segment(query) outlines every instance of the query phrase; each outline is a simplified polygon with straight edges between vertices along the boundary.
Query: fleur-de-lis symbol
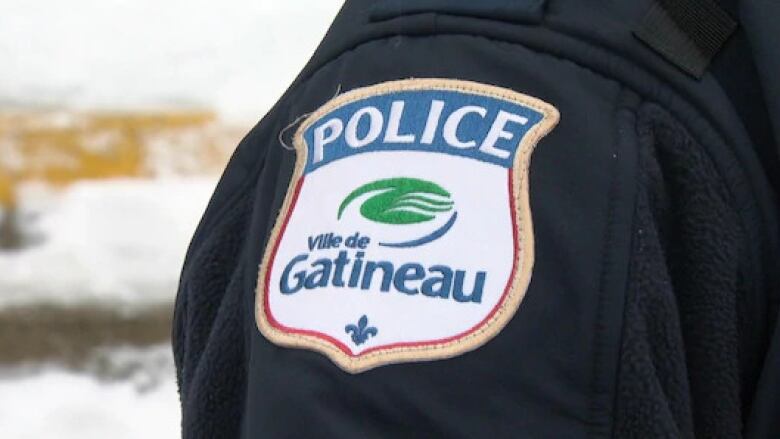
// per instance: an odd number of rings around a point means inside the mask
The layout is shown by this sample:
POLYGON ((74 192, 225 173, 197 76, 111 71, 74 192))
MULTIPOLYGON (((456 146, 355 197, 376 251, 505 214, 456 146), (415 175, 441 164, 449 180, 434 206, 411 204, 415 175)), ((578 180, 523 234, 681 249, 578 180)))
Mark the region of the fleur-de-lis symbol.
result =
POLYGON ((366 315, 363 315, 359 320, 357 324, 350 324, 345 327, 345 333, 352 333, 351 338, 355 345, 360 345, 367 341, 369 337, 376 336, 378 332, 377 327, 368 327, 368 319, 366 315))

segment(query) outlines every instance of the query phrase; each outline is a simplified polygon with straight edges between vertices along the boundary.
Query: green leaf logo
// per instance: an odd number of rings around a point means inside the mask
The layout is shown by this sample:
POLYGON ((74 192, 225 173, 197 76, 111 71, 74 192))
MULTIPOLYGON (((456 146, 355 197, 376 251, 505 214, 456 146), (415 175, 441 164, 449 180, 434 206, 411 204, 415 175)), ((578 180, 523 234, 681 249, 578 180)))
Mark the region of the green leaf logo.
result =
POLYGON ((339 207, 338 214, 339 220, 347 207, 357 198, 370 193, 376 193, 364 201, 360 208, 360 212, 363 217, 374 222, 399 225, 420 223, 432 220, 440 213, 452 211, 454 206, 450 193, 435 183, 415 178, 392 178, 379 180, 366 184, 356 189, 345 198, 339 207))

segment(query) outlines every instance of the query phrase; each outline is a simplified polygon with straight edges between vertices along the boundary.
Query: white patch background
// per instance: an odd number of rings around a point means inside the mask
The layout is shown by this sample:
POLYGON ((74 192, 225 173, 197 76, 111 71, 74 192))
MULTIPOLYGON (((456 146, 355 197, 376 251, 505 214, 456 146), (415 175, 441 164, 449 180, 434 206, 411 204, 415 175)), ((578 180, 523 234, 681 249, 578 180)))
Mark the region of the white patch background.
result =
MULTIPOLYGON (((352 349, 354 354, 383 345, 432 341, 457 335, 478 325, 497 306, 512 274, 514 251, 512 215, 510 208, 508 169, 469 158, 418 151, 385 151, 359 154, 332 162, 307 175, 283 235, 271 269, 268 300, 274 319, 289 328, 318 331, 334 337, 352 349), (334 288, 302 289, 293 295, 281 295, 279 288, 282 273, 286 265, 297 255, 308 253, 308 237, 330 232, 346 237, 358 232, 372 237, 363 261, 391 260, 396 270, 404 263, 420 263, 426 268, 435 265, 447 265, 454 270, 465 270, 464 293, 472 292, 477 271, 486 271, 487 275, 481 303, 460 303, 452 299, 433 298, 418 294, 412 296, 396 291, 392 285, 389 292, 380 292, 382 269, 376 270, 370 291, 357 288, 334 288), (451 193, 458 216, 454 226, 441 238, 419 247, 400 249, 377 246, 382 241, 396 242, 425 235, 447 220, 452 213, 442 214, 435 222, 424 223, 415 227, 380 224, 362 218, 358 212, 364 196, 350 203, 341 220, 337 219, 338 207, 347 195, 360 186, 377 180, 398 177, 416 178, 437 183, 451 193), (348 324, 356 324, 361 315, 367 315, 370 326, 378 327, 378 334, 357 348, 343 328, 348 324), (390 235, 397 228, 409 231, 390 235)), ((291 274, 303 269, 312 272, 311 263, 320 258, 334 259, 343 247, 337 249, 315 250, 306 261, 298 263, 291 274)), ((344 281, 348 280, 356 250, 348 249, 350 262, 344 271, 344 281)), ((419 286, 423 281, 409 281, 408 286, 419 286)))

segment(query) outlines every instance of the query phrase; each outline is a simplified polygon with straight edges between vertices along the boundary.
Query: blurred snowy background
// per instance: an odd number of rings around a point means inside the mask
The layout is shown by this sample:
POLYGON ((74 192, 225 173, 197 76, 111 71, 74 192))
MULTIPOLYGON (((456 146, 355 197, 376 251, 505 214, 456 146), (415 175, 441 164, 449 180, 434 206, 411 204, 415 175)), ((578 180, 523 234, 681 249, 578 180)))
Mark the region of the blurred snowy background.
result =
POLYGON ((243 134, 271 107, 310 56, 342 2, 334 0, 68 0, 0 0, 0 429, 3 438, 170 438, 178 436, 180 418, 169 340, 171 308, 180 267, 189 239, 228 157, 243 134))

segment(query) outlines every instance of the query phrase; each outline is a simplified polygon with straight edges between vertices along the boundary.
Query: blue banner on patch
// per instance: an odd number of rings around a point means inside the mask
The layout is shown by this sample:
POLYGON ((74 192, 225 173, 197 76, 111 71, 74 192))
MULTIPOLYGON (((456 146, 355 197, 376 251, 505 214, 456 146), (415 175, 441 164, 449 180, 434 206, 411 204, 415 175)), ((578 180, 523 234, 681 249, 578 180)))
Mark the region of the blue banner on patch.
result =
POLYGON ((321 117, 305 129, 304 136, 308 151, 305 174, 337 160, 352 155, 370 152, 408 150, 442 153, 474 159, 506 168, 512 168, 517 149, 531 129, 542 121, 544 114, 533 108, 499 98, 461 91, 441 90, 410 90, 366 97, 337 108, 321 117))

